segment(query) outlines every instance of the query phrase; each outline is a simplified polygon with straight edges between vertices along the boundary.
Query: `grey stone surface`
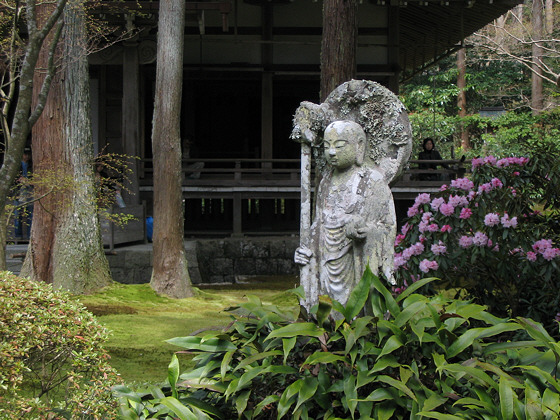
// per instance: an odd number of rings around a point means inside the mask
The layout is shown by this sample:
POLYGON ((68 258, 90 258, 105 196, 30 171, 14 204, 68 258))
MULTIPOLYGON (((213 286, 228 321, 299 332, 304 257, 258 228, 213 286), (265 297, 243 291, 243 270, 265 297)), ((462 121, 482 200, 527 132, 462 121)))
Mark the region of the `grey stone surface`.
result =
MULTIPOLYGON (((211 283, 234 283, 237 277, 245 277, 275 275, 289 275, 297 273, 297 267, 292 259, 293 253, 299 243, 297 236, 288 238, 233 238, 214 240, 201 240, 185 241, 185 248, 189 272, 192 284, 211 283)), ((126 284, 137 284, 149 282, 151 278, 153 257, 151 244, 141 244, 122 247, 116 247, 107 257, 114 280, 126 284)), ((9 269, 17 274, 21 266, 22 259, 9 259, 9 269)), ((22 253, 26 252, 27 245, 8 246, 8 254, 22 253)))
POLYGON ((316 195, 314 218, 310 225, 311 210, 309 206, 311 190, 309 164, 302 165, 302 204, 300 236, 301 242, 294 256, 295 262, 301 265, 300 276, 306 297, 303 303, 308 309, 317 303, 320 295, 326 294, 344 305, 352 290, 359 281, 368 263, 374 274, 383 273, 390 282, 393 278, 393 246, 396 233, 396 217, 393 199, 389 184, 400 174, 409 158, 412 147, 411 127, 404 106, 392 92, 375 82, 352 80, 337 87, 321 105, 303 102, 296 112, 292 138, 302 144, 302 162, 309 160, 310 146, 314 146, 316 165, 322 176, 316 195))

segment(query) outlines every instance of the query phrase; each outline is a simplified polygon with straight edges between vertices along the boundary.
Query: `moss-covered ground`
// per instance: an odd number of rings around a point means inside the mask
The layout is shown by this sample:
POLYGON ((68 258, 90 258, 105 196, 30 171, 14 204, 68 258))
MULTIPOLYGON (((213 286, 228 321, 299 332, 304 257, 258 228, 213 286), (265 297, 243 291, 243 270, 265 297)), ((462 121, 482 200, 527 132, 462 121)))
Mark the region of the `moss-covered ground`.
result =
MULTIPOLYGON (((107 327, 112 333, 106 347, 111 356, 111 364, 120 374, 126 383, 163 382, 167 375, 167 367, 174 351, 181 350, 165 342, 169 338, 189 335, 201 329, 220 329, 229 324, 231 318, 226 309, 245 301, 246 295, 256 295, 266 302, 281 304, 287 299, 293 299, 293 295, 284 292, 297 286, 297 279, 293 277, 280 277, 276 278, 257 278, 246 284, 211 286, 196 289, 196 297, 176 300, 156 295, 148 284, 136 285, 125 285, 116 283, 93 295, 82 296, 78 299, 92 312, 96 315, 100 323, 107 327)), ((185 368, 188 364, 189 357, 181 357, 181 362, 185 368)))

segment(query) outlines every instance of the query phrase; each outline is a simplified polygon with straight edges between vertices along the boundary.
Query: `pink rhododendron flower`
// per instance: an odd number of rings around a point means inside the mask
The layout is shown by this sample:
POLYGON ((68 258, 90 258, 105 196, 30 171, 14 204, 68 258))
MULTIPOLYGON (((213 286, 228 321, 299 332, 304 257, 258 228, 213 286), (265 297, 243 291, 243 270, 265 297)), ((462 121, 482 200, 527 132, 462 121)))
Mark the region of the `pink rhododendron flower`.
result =
POLYGON ((488 242, 488 238, 487 235, 482 232, 476 232, 473 238, 473 244, 477 246, 486 246, 488 242))
POLYGON ((461 209, 460 215, 460 219, 466 219, 470 218, 472 214, 472 210, 470 208, 466 208, 461 209))
POLYGON ((474 191, 470 191, 467 197, 468 197, 469 202, 470 201, 475 198, 477 193, 474 191))
POLYGON ((443 226, 442 225, 441 232, 443 233, 447 232, 451 232, 452 230, 451 226, 447 224, 443 226))
POLYGON ((484 162, 482 158, 475 158, 473 159, 472 160, 472 168, 475 169, 483 165, 484 162))
POLYGON ((406 235, 400 234, 396 236, 394 245, 396 246, 398 245, 404 240, 405 236, 406 235))
POLYGON ((514 172, 513 173, 514 176, 519 176, 520 174, 520 172, 516 171, 514 172))
POLYGON ((415 200, 415 205, 427 204, 428 203, 431 201, 430 194, 426 193, 422 193, 417 196, 415 200))
POLYGON ((406 224, 402 226, 401 231, 402 234, 405 235, 410 231, 412 227, 409 223, 404 223, 406 224))
POLYGON ((437 224, 433 223, 427 227, 427 230, 430 232, 436 232, 440 230, 439 226, 437 224))
POLYGON ((559 256, 560 256, 560 249, 556 248, 548 248, 542 252, 542 257, 548 261, 550 261, 553 259, 559 256))
POLYGON ((498 242, 492 249, 493 252, 499 252, 500 248, 498 242))
POLYGON ((478 190, 478 194, 481 194, 485 192, 489 192, 492 191, 493 187, 492 184, 488 183, 484 183, 484 184, 479 185, 478 190))
POLYGON ((422 272, 426 273, 431 270, 437 270, 439 267, 437 262, 425 259, 420 262, 419 267, 422 272))
POLYGON ((517 222, 517 217, 514 217, 510 219, 508 214, 507 213, 502 216, 500 220, 503 227, 506 228, 514 228, 517 226, 518 220, 517 222))
POLYGON ((492 155, 485 157, 483 160, 484 164, 490 165, 491 166, 495 166, 497 159, 493 156, 492 155))
POLYGON ((427 231, 428 230, 429 222, 423 221, 422 221, 418 224, 418 228, 419 232, 423 233, 427 231))
POLYGON ((552 246, 552 240, 546 239, 542 239, 534 243, 532 247, 535 252, 540 253, 542 254, 545 250, 551 248, 552 246))
POLYGON ((407 214, 407 215, 409 218, 413 217, 419 213, 418 207, 415 205, 414 205, 408 209, 407 214))
POLYGON ((440 191, 446 191, 448 189, 448 185, 445 184, 440 187, 440 191))
POLYGON ((402 256, 402 253, 398 253, 394 255, 394 268, 397 269, 402 266, 406 264, 407 260, 402 256))
POLYGON ((444 199, 440 197, 441 198, 436 198, 432 200, 431 204, 431 208, 435 211, 439 210, 440 206, 445 203, 445 201, 444 199))
POLYGON ((469 236, 461 236, 459 240, 459 245, 463 248, 467 248, 473 245, 473 238, 469 236))
POLYGON ((469 202, 467 198, 468 197, 462 196, 457 195, 455 196, 451 195, 448 200, 449 204, 453 205, 455 207, 463 207, 468 206, 469 202))
POLYGON ((526 254, 527 259, 532 262, 536 261, 537 258, 537 254, 535 252, 529 251, 526 254))
POLYGON ((470 180, 467 178, 459 178, 451 181, 451 185, 452 187, 468 191, 472 190, 474 187, 474 183, 470 180))
POLYGON ((487 226, 494 226, 500 223, 500 218, 498 214, 494 213, 489 213, 485 216, 484 220, 484 224, 487 226))
POLYGON ((497 178, 493 178, 491 181, 491 185, 495 188, 502 188, 503 186, 503 184, 501 180, 497 178))
POLYGON ((431 247, 431 251, 436 255, 442 255, 446 253, 447 252, 447 248, 446 247, 442 241, 438 241, 440 242, 437 244, 433 244, 431 247))
POLYGON ((511 188, 511 192, 514 198, 515 196, 516 198, 516 194, 517 194, 515 189, 513 188, 511 188))
POLYGON ((447 216, 451 216, 454 212, 454 206, 448 203, 445 203, 440 206, 439 210, 443 215, 447 216))
POLYGON ((432 220, 432 215, 434 215, 430 212, 425 212, 422 216, 422 221, 426 222, 430 222, 428 221, 432 220))
POLYGON ((407 248, 402 252, 402 256, 407 260, 409 260, 412 256, 416 255, 420 255, 424 250, 424 245, 420 242, 415 243, 417 244, 412 245, 408 248, 407 248))

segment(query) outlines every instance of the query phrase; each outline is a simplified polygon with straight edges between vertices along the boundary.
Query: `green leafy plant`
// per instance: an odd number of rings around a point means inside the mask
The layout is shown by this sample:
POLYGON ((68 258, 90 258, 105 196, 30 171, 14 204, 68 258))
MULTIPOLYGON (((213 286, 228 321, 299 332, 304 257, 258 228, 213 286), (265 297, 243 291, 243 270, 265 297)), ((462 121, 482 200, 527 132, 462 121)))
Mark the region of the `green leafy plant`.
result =
POLYGON ((557 246, 560 237, 559 220, 560 186, 558 178, 560 167, 556 158, 551 153, 541 153, 529 158, 511 158, 497 159, 491 156, 481 159, 473 159, 473 175, 469 178, 455 179, 436 194, 420 194, 408 212, 408 218, 396 240, 395 267, 400 290, 426 274, 437 276, 448 282, 450 287, 465 291, 479 303, 489 306, 494 314, 502 316, 527 316, 544 323, 550 333, 558 333, 555 317, 559 311, 560 296, 555 285, 560 278, 560 250, 557 246))
POLYGON ((175 355, 169 367, 168 386, 134 391, 124 386, 115 389, 121 401, 121 416, 128 419, 169 418, 192 419, 282 419, 462 419, 557 418, 560 408, 558 393, 560 386, 555 374, 560 356, 560 347, 540 325, 528 319, 506 320, 490 315, 483 306, 439 296, 427 297, 414 292, 434 279, 422 279, 395 297, 367 267, 362 280, 352 292, 346 307, 323 297, 307 316, 299 306, 281 308, 264 304, 255 297, 249 297, 248 302, 233 310, 233 322, 223 330, 203 335, 174 338, 170 342, 195 355, 195 368, 180 375, 179 360, 175 355), (512 331, 526 331, 527 340, 519 342, 499 342, 499 337, 512 331))
POLYGON ((54 291, 50 285, 32 282, 15 276, 7 272, 0 272, 0 419, 99 419, 110 418, 115 415, 115 402, 112 397, 111 388, 119 379, 108 363, 108 356, 102 346, 109 334, 81 305, 72 300, 69 294, 54 291))

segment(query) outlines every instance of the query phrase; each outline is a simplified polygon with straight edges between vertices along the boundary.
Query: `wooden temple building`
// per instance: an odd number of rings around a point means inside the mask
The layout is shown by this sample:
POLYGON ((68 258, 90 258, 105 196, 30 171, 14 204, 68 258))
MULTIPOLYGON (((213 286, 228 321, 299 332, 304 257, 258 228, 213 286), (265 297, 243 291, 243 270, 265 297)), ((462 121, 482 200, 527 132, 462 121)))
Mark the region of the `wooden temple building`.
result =
MULTIPOLYGON (((181 130, 184 164, 185 231, 192 235, 204 233, 223 235, 297 233, 299 216, 299 145, 289 140, 293 113, 301 101, 319 102, 320 50, 322 27, 322 0, 248 0, 188 1, 185 31, 184 74, 181 130)), ((103 1, 96 11, 105 18, 130 30, 133 36, 91 56, 90 63, 92 114, 96 149, 137 156, 131 188, 132 193, 124 198, 131 207, 144 202, 146 214, 151 215, 152 192, 151 129, 156 69, 156 41, 159 1, 103 1)), ((378 81, 397 93, 400 84, 432 64, 456 51, 464 38, 514 7, 519 0, 360 0, 357 60, 357 78, 378 81)), ((437 188, 438 182, 409 182, 406 177, 392 189, 396 200, 411 199, 419 192, 437 188)))

